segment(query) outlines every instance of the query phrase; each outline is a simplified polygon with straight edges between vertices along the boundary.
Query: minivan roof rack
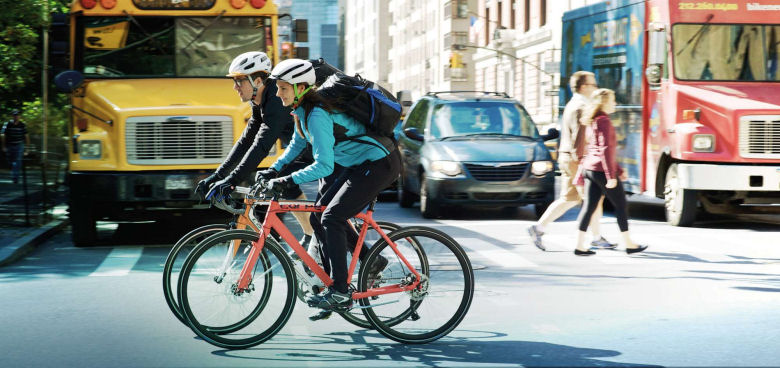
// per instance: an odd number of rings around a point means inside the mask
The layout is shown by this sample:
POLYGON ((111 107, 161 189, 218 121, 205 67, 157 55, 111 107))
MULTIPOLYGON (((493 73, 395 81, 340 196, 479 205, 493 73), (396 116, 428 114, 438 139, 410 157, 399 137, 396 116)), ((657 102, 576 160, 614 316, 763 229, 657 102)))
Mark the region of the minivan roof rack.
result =
POLYGON ((431 96, 436 97, 440 94, 451 94, 466 93, 470 93, 496 96, 510 98, 510 96, 505 92, 497 92, 483 91, 461 90, 454 91, 440 91, 430 92, 426 93, 426 96, 431 96))

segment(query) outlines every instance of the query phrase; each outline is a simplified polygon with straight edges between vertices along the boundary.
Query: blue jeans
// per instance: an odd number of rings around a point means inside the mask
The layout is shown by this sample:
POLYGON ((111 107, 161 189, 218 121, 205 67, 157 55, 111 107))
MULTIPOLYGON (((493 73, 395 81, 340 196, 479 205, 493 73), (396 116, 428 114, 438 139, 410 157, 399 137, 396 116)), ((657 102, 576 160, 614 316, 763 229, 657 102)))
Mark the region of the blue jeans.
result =
POLYGON ((11 175, 14 180, 19 180, 20 174, 24 149, 24 143, 10 143, 6 145, 7 149, 7 158, 11 166, 11 175))

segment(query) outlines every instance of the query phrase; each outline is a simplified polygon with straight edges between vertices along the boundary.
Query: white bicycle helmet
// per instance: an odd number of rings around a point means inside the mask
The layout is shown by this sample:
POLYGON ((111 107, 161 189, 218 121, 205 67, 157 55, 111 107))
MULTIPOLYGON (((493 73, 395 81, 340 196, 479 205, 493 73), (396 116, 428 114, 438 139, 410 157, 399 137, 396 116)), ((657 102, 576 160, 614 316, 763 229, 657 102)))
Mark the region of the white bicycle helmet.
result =
POLYGON ((295 96, 293 106, 298 106, 300 99, 316 84, 316 75, 312 63, 306 60, 298 59, 288 59, 279 63, 272 71, 270 78, 283 81, 293 85, 293 89, 295 96), (299 94, 297 86, 300 83, 307 83, 308 87, 299 94))
POLYGON ((306 83, 310 86, 314 85, 316 81, 316 76, 313 66, 310 61, 299 59, 288 59, 281 62, 275 67, 271 73, 271 78, 283 81, 292 84, 306 83))
POLYGON ((229 67, 227 77, 234 77, 247 76, 257 72, 263 71, 270 73, 272 68, 271 61, 265 52, 253 51, 241 54, 235 58, 234 58, 229 67))

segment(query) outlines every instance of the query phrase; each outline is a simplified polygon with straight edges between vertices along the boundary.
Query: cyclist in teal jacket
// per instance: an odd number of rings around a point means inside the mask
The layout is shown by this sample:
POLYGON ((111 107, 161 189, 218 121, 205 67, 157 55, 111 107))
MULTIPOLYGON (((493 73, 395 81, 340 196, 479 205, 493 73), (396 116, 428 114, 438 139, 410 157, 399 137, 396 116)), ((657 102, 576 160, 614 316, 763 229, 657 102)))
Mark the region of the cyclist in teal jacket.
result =
MULTIPOLYGON (((312 64, 306 60, 288 59, 277 65, 272 71, 271 78, 277 79, 278 95, 286 106, 292 106, 295 120, 295 131, 290 145, 271 167, 277 173, 304 149, 307 142, 311 144, 314 162, 310 165, 288 175, 270 180, 270 185, 276 190, 281 190, 287 186, 317 180, 319 184, 317 204, 327 206, 321 216, 312 216, 311 220, 319 239, 324 243, 325 256, 323 260, 327 270, 327 258, 334 283, 328 289, 308 299, 309 305, 326 310, 345 311, 352 307, 351 292, 347 283, 347 271, 346 255, 349 239, 358 239, 353 229, 347 220, 362 211, 379 193, 396 179, 400 171, 400 157, 397 150, 388 151, 379 141, 366 135, 366 129, 362 124, 345 114, 334 111, 324 99, 311 88, 315 82, 315 74, 312 64)), ((379 273, 387 264, 387 259, 380 259, 376 264, 368 265, 371 273, 379 273)))

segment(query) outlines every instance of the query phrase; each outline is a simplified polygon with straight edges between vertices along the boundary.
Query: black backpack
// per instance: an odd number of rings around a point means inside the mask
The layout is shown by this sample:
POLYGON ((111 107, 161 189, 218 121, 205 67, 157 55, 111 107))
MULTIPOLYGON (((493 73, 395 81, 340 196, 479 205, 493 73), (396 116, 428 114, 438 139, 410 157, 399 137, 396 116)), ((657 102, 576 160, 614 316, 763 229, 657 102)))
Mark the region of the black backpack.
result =
MULTIPOLYGON (((401 105, 391 93, 374 82, 365 79, 358 75, 352 76, 347 75, 326 63, 323 59, 310 61, 314 65, 319 94, 326 99, 335 107, 361 123, 367 128, 367 135, 378 141, 389 151, 395 150, 394 128, 400 120, 401 112, 401 105)), ((349 137, 345 139, 365 142, 354 139, 358 137, 349 137)))

